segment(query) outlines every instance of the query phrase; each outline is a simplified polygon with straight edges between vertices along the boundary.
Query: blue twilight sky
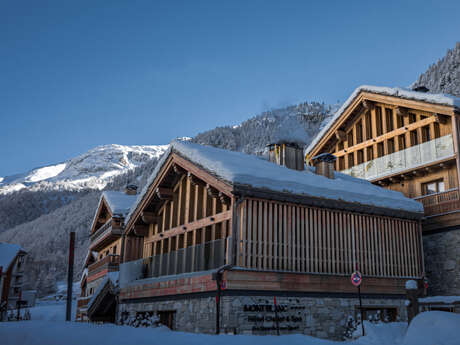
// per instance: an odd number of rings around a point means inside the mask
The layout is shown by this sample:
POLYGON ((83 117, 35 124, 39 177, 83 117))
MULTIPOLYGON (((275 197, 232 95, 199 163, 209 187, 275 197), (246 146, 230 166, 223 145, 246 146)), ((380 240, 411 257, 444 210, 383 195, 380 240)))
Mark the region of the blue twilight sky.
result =
POLYGON ((266 109, 303 101, 343 102, 358 85, 365 84, 407 86, 460 39, 460 1, 249 1, 61 1, 0 1, 0 176, 21 172, 42 165, 60 162, 103 144, 164 144, 179 136, 191 136, 216 126, 236 124, 266 109))

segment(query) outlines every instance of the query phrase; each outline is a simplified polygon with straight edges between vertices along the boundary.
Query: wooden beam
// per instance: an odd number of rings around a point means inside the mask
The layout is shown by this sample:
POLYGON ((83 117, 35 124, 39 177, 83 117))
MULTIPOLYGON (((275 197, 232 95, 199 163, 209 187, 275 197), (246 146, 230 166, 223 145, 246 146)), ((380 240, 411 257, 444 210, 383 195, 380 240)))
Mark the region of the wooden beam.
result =
POLYGON ((217 198, 219 195, 219 191, 210 185, 208 184, 207 183, 206 188, 207 192, 210 197, 217 198))
POLYGON ((337 140, 341 141, 345 141, 347 137, 346 132, 342 130, 337 130, 335 133, 337 140))
POLYGON ((155 192, 156 192, 157 197, 162 200, 172 200, 173 198, 173 190, 169 188, 158 187, 155 192))
POLYGON ((170 238, 176 236, 202 228, 204 228, 221 222, 227 220, 231 218, 232 211, 230 210, 228 211, 222 212, 215 215, 204 218, 188 223, 181 225, 166 231, 162 234, 156 235, 147 241, 145 242, 148 243, 155 242, 159 240, 164 239, 170 238))
POLYGON ((366 99, 365 98, 362 102, 362 106, 367 110, 369 110, 373 109, 374 105, 374 103, 373 102, 366 99))
POLYGON ((397 107, 395 112, 397 116, 405 117, 408 116, 408 109, 403 107, 397 107))
POLYGON ((224 193, 220 192, 219 191, 218 196, 219 198, 221 203, 225 205, 230 205, 231 201, 229 197, 227 197, 224 193))
POLYGON ((134 234, 137 236, 142 236, 144 237, 148 236, 149 232, 149 227, 145 225, 135 225, 134 228, 134 234))
MULTIPOLYGON (((380 136, 364 141, 361 143, 345 149, 341 151, 334 153, 335 157, 340 157, 352 152, 371 146, 377 143, 385 141, 389 139, 394 138, 402 134, 406 134, 409 135, 410 131, 417 129, 436 121, 435 117, 429 117, 425 119, 411 124, 408 124, 404 127, 399 128, 392 131, 388 133, 385 133, 380 136)), ((375 130, 375 121, 376 117, 373 117, 373 130, 375 130)), ((375 114, 375 110, 371 112, 375 114)), ((409 145, 406 146, 409 147, 409 145)), ((377 154, 377 152, 374 153, 377 154)))
POLYGON ((205 183, 194 175, 188 171, 187 176, 190 182, 193 186, 201 185, 205 185, 205 183))
POLYGON ((156 216, 154 212, 143 211, 141 214, 141 218, 144 223, 149 224, 159 224, 161 220, 161 218, 162 217, 156 216))
POLYGON ((173 164, 173 170, 175 174, 180 175, 185 174, 186 171, 178 165, 177 164, 173 164))
MULTIPOLYGON (((440 114, 434 114, 435 121, 438 123, 442 124, 446 124, 448 121, 448 117, 444 115, 440 114)), ((433 136, 434 138, 434 134, 433 132, 433 136)))

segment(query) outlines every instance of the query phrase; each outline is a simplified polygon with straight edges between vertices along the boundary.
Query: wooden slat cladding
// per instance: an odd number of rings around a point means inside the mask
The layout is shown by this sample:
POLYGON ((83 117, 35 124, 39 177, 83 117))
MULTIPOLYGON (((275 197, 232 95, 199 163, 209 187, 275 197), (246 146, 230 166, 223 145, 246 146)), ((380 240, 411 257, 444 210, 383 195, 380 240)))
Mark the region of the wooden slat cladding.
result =
MULTIPOLYGON (((230 237, 231 233, 232 212, 227 203, 223 202, 216 190, 203 183, 196 184, 183 173, 173 188, 172 198, 164 202, 163 206, 156 211, 154 217, 159 220, 154 224, 149 224, 149 235, 142 238, 143 244, 143 257, 147 258, 151 256, 165 254, 219 239, 230 237)), ((191 261, 200 259, 192 256, 191 261)), ((142 253, 136 249, 128 252, 136 251, 142 253)), ((184 268, 186 260, 184 256, 184 268)), ((213 256, 214 252, 209 254, 213 256)))
POLYGON ((237 266, 261 270, 288 271, 292 272, 334 274, 338 275, 351 274, 357 267, 365 276, 388 277, 421 277, 423 269, 421 265, 420 231, 418 222, 395 218, 381 217, 308 207, 265 200, 247 199, 240 205, 239 252, 237 266))

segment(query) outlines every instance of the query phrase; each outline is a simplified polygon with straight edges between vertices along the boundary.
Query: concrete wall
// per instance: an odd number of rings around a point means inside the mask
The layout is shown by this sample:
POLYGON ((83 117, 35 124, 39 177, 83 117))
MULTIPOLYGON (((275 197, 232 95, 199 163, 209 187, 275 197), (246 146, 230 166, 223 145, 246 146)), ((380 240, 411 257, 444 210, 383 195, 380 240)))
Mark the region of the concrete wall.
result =
MULTIPOLYGON (((279 309, 277 313, 281 334, 300 333, 322 338, 341 340, 346 327, 348 316, 355 316, 359 302, 357 298, 286 297, 277 297, 277 304, 279 309)), ((273 297, 259 296, 223 296, 221 302, 221 332, 226 333, 249 334, 276 334, 276 326, 273 297)), ((137 312, 150 311, 175 311, 174 320, 174 329, 187 332, 215 333, 215 324, 216 308, 215 297, 196 298, 142 303, 121 304, 119 308, 119 318, 123 312, 135 316, 137 312)), ((406 308, 402 299, 389 299, 365 298, 362 306, 379 306, 397 307, 399 320, 407 320, 406 308)))
POLYGON ((425 267, 426 275, 429 281, 428 286, 428 295, 460 295, 460 228, 458 229, 434 234, 424 235, 423 238, 425 261, 425 267))

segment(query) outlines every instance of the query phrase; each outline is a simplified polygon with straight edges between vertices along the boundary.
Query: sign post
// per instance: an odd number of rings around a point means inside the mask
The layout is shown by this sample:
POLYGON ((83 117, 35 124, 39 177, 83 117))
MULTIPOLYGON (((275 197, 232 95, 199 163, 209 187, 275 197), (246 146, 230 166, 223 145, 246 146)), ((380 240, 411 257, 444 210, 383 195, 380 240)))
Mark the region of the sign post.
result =
POLYGON ((360 290, 360 286, 362 282, 362 277, 361 273, 357 270, 351 274, 351 280, 352 284, 358 288, 358 293, 360 310, 361 320, 362 329, 362 333, 363 337, 365 335, 364 324, 363 311, 362 306, 362 302, 360 290))

